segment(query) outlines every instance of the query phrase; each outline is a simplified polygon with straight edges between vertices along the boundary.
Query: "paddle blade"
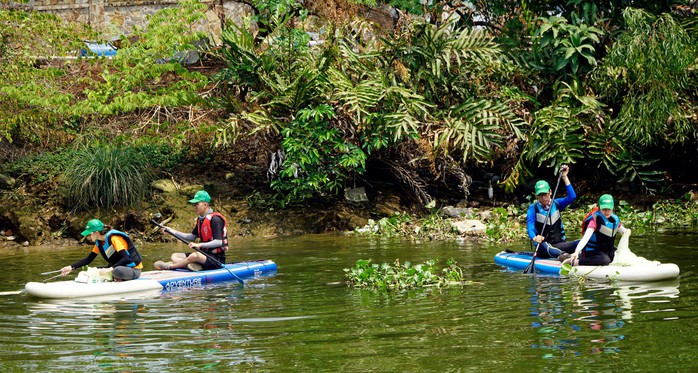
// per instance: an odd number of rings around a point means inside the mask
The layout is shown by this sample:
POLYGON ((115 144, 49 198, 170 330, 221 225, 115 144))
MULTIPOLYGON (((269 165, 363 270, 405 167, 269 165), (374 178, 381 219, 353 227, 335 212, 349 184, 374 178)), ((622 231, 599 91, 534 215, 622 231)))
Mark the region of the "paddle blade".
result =
POLYGON ((535 254, 532 258, 531 262, 528 265, 524 270, 523 273, 526 274, 535 274, 535 261, 536 257, 535 254))

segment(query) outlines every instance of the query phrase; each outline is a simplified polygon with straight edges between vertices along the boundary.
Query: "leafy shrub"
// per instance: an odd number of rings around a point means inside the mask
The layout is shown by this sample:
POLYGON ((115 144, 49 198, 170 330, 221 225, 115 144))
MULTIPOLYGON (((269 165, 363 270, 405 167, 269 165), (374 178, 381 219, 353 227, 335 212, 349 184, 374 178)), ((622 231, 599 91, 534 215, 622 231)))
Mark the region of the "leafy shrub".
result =
POLYGON ((332 127, 329 121, 334 116, 334 112, 330 106, 324 104, 312 109, 303 109, 299 111, 298 117, 282 130, 282 145, 285 152, 285 158, 278 178, 271 183, 272 188, 282 194, 280 201, 283 205, 293 202, 302 201, 311 197, 316 193, 332 192, 336 193, 343 188, 345 179, 353 172, 363 172, 365 167, 366 155, 362 150, 352 144, 345 142, 343 133, 338 129, 332 127))
POLYGON ((32 155, 18 159, 13 162, 8 162, 3 169, 3 171, 19 179, 25 180, 30 185, 34 185, 42 183, 61 175, 67 168, 75 153, 73 150, 61 150, 61 151, 41 153, 32 155))
POLYGON ((185 160, 185 157, 181 150, 178 150, 171 146, 166 144, 149 144, 135 148, 147 159, 149 164, 154 166, 155 165, 164 170, 170 170, 185 160))

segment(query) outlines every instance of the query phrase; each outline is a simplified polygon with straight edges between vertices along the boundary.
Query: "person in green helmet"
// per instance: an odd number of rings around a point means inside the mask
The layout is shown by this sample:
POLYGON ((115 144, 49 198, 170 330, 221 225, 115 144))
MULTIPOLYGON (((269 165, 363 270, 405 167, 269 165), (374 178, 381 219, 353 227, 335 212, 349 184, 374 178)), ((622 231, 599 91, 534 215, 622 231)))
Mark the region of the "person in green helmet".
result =
POLYGON ((527 214, 527 233, 533 245, 537 247, 536 256, 543 259, 556 258, 563 260, 569 257, 577 245, 577 241, 567 242, 564 227, 560 213, 576 199, 576 193, 568 177, 569 168, 566 164, 560 167, 561 178, 566 188, 566 196, 552 200, 552 192, 549 184, 544 180, 539 180, 535 185, 536 201, 530 205, 527 214))
POLYGON ((101 255, 108 263, 108 267, 100 270, 103 275, 111 272, 115 281, 126 281, 139 278, 143 267, 141 257, 132 241, 126 233, 116 230, 97 219, 91 219, 87 224, 81 236, 86 237, 95 242, 91 252, 84 258, 72 264, 61 269, 61 275, 66 275, 75 269, 90 264, 95 259, 97 255, 101 255))
POLYGON ((222 214, 213 211, 210 206, 211 196, 205 191, 200 189, 189 202, 193 204, 197 217, 196 223, 191 233, 183 233, 165 226, 160 230, 164 234, 168 232, 189 242, 189 247, 198 249, 206 253, 205 255, 198 251, 190 253, 174 253, 171 257, 171 262, 158 261, 154 263, 154 268, 158 270, 169 270, 181 268, 186 268, 193 271, 217 269, 222 267, 217 263, 225 263, 228 248, 227 227, 227 220, 222 214), (193 242, 198 238, 200 242, 193 242))
POLYGON ((584 234, 570 258, 564 261, 574 266, 580 265, 591 266, 608 265, 613 261, 615 250, 614 242, 617 234, 630 234, 631 230, 623 227, 619 218, 613 213, 614 207, 614 198, 609 194, 604 194, 599 198, 598 209, 594 209, 584 220, 583 225, 584 234))

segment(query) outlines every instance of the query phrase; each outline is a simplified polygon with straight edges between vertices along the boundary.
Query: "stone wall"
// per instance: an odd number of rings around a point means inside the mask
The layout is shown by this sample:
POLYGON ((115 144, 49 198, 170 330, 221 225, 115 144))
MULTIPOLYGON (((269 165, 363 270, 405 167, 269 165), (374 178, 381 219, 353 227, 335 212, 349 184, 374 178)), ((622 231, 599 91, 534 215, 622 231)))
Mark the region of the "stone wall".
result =
MULTIPOLYGON (((42 12, 52 13, 67 21, 75 21, 89 24, 94 29, 102 33, 107 37, 112 37, 131 34, 136 27, 146 28, 149 16, 164 8, 178 6, 178 0, 32 0, 25 4, 27 8, 42 12)), ((216 36, 220 35, 222 27, 226 19, 241 24, 243 18, 252 12, 251 8, 247 5, 236 1, 224 0, 200 0, 209 7, 206 12, 206 20, 201 26, 201 30, 216 36)))

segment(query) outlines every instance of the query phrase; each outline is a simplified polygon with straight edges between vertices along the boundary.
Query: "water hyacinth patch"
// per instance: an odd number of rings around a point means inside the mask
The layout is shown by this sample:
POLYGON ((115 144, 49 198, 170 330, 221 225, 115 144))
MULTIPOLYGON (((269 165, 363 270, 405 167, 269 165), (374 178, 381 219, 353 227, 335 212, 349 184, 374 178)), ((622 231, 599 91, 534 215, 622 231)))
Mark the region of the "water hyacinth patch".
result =
POLYGON ((424 287, 470 284, 472 282, 463 280, 463 272, 454 259, 447 260, 445 268, 440 268, 437 264, 438 260, 434 259, 413 266, 410 262, 401 263, 397 259, 393 265, 386 263, 381 264, 373 263, 371 259, 359 259, 353 268, 344 268, 348 286, 355 288, 364 288, 376 290, 405 290, 424 287))

